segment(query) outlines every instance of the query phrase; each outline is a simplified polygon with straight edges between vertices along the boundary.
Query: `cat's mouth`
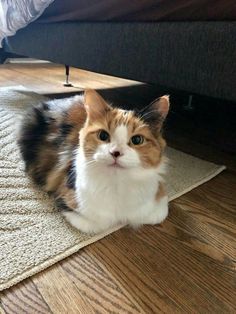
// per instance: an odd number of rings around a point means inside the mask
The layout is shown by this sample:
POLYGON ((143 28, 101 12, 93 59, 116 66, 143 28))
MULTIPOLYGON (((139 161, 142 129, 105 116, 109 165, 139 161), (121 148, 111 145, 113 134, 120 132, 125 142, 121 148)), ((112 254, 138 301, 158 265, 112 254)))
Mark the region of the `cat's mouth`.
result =
POLYGON ((125 169, 123 168, 126 168, 121 165, 116 161, 115 161, 111 164, 109 164, 109 167, 118 168, 125 169))

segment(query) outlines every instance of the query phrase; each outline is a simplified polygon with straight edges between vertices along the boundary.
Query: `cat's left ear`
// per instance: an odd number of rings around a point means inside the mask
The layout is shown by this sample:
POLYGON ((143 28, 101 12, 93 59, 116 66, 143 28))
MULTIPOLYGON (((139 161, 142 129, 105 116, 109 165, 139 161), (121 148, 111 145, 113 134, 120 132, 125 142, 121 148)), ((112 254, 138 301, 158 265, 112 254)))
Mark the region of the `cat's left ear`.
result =
POLYGON ((169 100, 169 96, 165 95, 153 101, 150 105, 140 112, 140 118, 146 122, 151 128, 153 130, 156 132, 160 131, 160 130, 167 115, 169 111, 169 107, 170 105, 169 100))
POLYGON ((84 101, 85 109, 90 119, 97 119, 102 116, 108 111, 111 109, 111 108, 101 96, 94 90, 90 89, 86 89, 84 93, 84 101))

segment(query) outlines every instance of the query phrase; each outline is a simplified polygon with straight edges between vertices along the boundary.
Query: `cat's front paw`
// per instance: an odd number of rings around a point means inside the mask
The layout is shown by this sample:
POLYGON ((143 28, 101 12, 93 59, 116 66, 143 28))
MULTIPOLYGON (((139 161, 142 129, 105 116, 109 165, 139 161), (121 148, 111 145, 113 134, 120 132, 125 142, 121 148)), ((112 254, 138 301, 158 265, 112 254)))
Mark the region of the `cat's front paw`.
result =
POLYGON ((154 225, 155 224, 159 224, 161 223, 167 218, 168 214, 168 197, 166 196, 164 197, 158 201, 156 209, 150 215, 145 223, 154 225))
POLYGON ((155 203, 151 202, 143 207, 141 212, 138 212, 138 215, 135 216, 130 219, 129 223, 132 227, 137 228, 145 224, 148 224, 153 225, 162 223, 166 218, 168 215, 168 198, 169 197, 165 196, 164 197, 159 200, 160 201, 155 201, 155 203))
POLYGON ((84 233, 97 233, 102 230, 99 229, 97 224, 85 218, 74 211, 65 211, 67 212, 62 212, 62 214, 71 225, 79 230, 84 233))

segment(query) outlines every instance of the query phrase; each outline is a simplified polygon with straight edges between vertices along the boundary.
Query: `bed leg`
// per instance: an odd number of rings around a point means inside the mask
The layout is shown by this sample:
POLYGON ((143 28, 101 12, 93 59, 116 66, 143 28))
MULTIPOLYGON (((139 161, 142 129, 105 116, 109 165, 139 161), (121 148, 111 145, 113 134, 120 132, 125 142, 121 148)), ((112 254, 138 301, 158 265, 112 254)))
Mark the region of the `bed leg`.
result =
POLYGON ((183 109, 190 112, 193 111, 194 111, 195 108, 193 104, 193 95, 189 95, 188 98, 188 103, 184 105, 183 104, 183 109))
POLYGON ((69 79, 70 67, 67 65, 65 65, 65 69, 66 77, 65 83, 63 85, 66 87, 72 87, 73 86, 70 82, 69 84, 69 79))

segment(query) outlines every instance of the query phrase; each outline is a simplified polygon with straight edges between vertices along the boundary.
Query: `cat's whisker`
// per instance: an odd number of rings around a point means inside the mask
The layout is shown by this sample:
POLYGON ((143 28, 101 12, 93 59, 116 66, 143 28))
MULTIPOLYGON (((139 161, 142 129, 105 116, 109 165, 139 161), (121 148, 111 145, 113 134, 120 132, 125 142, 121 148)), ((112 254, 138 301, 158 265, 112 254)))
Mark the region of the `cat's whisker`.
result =
POLYGON ((97 166, 97 162, 95 161, 93 162, 89 162, 84 164, 85 167, 89 167, 89 169, 92 169, 96 167, 97 166))
POLYGON ((150 104, 148 104, 148 105, 143 107, 143 108, 138 110, 138 113, 140 113, 144 112, 148 109, 150 109, 150 104))
POLYGON ((96 162, 93 158, 92 160, 87 160, 83 162, 86 164, 96 162))
POLYGON ((140 116, 141 119, 144 119, 146 117, 147 118, 150 114, 150 116, 154 114, 152 113, 159 113, 159 111, 157 110, 152 110, 148 112, 147 112, 140 116))

